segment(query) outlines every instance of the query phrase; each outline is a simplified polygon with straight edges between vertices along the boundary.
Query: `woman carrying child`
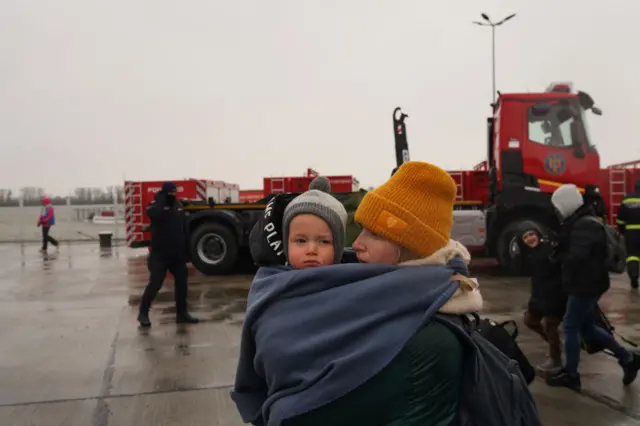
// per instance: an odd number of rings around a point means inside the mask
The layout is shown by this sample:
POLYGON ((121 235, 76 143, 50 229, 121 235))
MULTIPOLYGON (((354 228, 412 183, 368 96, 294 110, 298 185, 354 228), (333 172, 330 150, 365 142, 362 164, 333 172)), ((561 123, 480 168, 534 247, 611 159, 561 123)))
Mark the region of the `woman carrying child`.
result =
POLYGON ((263 267, 257 273, 249 293, 236 378, 232 396, 244 421, 259 425, 280 426, 377 424, 449 425, 456 421, 462 384, 464 350, 461 342, 450 328, 431 320, 436 312, 455 314, 476 312, 482 307, 482 299, 475 283, 468 278, 469 253, 462 245, 450 239, 456 190, 455 182, 444 170, 424 162, 407 162, 386 183, 366 194, 359 206, 354 219, 364 228, 353 245, 360 263, 339 264, 344 248, 346 213, 341 204, 327 193, 313 189, 293 200, 286 208, 282 220, 287 266, 263 267))

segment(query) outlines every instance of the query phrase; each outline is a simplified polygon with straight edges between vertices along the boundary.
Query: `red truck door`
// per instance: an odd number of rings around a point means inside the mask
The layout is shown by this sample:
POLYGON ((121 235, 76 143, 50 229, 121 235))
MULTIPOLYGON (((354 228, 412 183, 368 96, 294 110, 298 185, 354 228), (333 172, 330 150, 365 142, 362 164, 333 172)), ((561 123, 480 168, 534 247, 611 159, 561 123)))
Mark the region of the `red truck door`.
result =
POLYGON ((588 184, 596 182, 599 165, 599 157, 595 147, 590 145, 585 127, 583 112, 578 103, 577 99, 570 98, 565 100, 548 102, 520 102, 522 109, 521 114, 525 115, 523 134, 526 135, 522 148, 523 172, 537 177, 540 188, 543 192, 552 192, 559 186, 566 183, 572 183, 582 189, 588 184))

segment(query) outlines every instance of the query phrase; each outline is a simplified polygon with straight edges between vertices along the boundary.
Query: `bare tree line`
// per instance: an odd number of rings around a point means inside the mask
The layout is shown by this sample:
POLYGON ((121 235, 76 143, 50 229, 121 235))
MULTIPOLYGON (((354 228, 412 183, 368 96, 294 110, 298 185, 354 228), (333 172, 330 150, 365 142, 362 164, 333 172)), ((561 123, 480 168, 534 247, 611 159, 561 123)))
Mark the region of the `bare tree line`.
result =
POLYGON ((58 195, 49 195, 42 187, 23 187, 17 192, 10 189, 4 189, 0 188, 0 207, 15 206, 19 206, 22 197, 25 206, 37 206, 41 205, 41 199, 46 195, 50 197, 53 205, 64 205, 68 204, 77 205, 115 204, 116 199, 118 204, 124 203, 124 190, 122 186, 109 186, 105 188, 95 187, 80 187, 75 189, 73 195, 62 196, 58 195))

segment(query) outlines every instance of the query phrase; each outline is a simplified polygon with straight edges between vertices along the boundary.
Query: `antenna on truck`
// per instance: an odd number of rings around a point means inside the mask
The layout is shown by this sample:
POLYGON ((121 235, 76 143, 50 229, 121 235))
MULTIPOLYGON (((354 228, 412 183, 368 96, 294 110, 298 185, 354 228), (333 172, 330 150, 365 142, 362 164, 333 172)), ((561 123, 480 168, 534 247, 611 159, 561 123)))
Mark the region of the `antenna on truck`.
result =
POLYGON ((400 107, 396 107, 393 112, 393 119, 395 143, 396 163, 396 167, 393 171, 392 174, 405 162, 410 161, 407 138, 406 132, 405 119, 409 117, 407 114, 403 113, 400 107))

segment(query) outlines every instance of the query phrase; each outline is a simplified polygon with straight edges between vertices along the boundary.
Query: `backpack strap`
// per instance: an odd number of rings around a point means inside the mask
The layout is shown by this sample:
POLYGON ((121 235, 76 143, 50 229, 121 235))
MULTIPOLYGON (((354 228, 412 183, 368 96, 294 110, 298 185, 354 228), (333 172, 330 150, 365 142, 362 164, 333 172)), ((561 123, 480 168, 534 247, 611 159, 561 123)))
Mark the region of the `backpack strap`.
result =
POLYGON ((436 313, 432 319, 446 326, 459 340, 463 344, 465 351, 465 368, 468 374, 466 380, 465 386, 475 387, 479 380, 479 368, 478 348, 471 335, 475 330, 475 324, 479 324, 479 316, 475 313, 469 315, 474 319, 472 320, 466 315, 436 313))
POLYGON ((585 219, 590 221, 598 223, 600 226, 604 227, 604 223, 599 219, 593 216, 589 215, 585 216, 584 216, 580 219, 585 219))

